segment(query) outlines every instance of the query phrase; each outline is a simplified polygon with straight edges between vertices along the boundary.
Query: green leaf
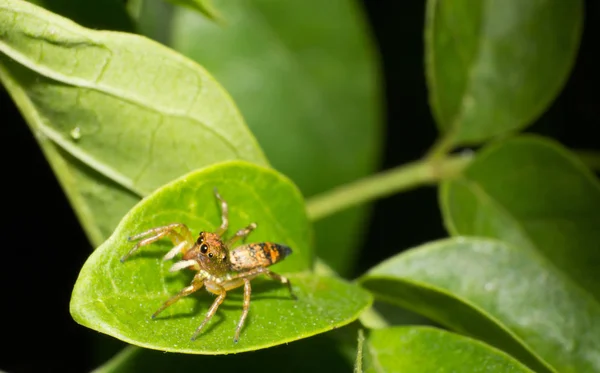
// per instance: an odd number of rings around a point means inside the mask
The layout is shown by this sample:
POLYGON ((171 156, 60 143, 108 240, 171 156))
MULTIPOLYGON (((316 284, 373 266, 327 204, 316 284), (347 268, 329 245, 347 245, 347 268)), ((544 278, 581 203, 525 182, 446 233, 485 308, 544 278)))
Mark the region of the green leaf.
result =
POLYGON ((167 0, 174 4, 184 6, 199 12, 209 19, 215 21, 222 22, 222 18, 217 10, 213 4, 211 0, 167 0))
POLYGON ((202 354, 219 354, 255 350, 303 338, 335 328, 353 321, 371 302, 369 294, 359 288, 332 277, 319 276, 308 273, 313 264, 313 251, 310 246, 310 226, 305 213, 301 194, 291 182, 274 171, 244 162, 234 161, 211 166, 185 176, 160 189, 134 207, 125 217, 110 238, 92 254, 82 269, 72 295, 71 312, 76 322, 138 346, 166 351, 202 354), (153 227, 182 221, 194 232, 205 230, 213 231, 220 223, 220 212, 213 195, 214 186, 228 202, 231 231, 255 221, 259 226, 250 236, 251 242, 273 241, 291 246, 294 254, 272 267, 275 272, 287 274, 293 284, 298 300, 291 300, 285 286, 266 280, 254 281, 250 314, 238 344, 232 342, 236 324, 241 316, 242 297, 240 291, 233 291, 197 340, 190 341, 192 334, 199 325, 214 298, 203 291, 196 296, 186 297, 170 307, 157 319, 151 321, 150 316, 168 298, 190 283, 190 273, 171 274, 168 270, 172 264, 160 261, 171 245, 159 243, 146 247, 123 264, 118 259, 133 246, 126 237, 153 227))
POLYGON ((227 373, 240 371, 269 373, 274 372, 307 373, 305 372, 325 370, 332 373, 347 373, 352 370, 352 365, 341 352, 338 344, 332 335, 350 327, 346 326, 342 328, 299 341, 249 353, 220 356, 205 356, 176 354, 138 348, 133 346, 128 347, 105 364, 94 370, 94 373, 125 373, 148 372, 163 372, 176 371, 180 373, 215 372, 227 373), (308 358, 297 358, 300 356, 308 358))
MULTIPOLYGON (((311 196, 372 173, 376 167, 381 147, 381 113, 377 61, 373 46, 368 36, 365 18, 354 0, 262 1, 221 1, 215 2, 231 22, 225 28, 182 8, 174 10, 170 45, 205 66, 231 93, 264 151, 275 168, 290 177, 300 188, 305 196, 311 196)), ((328 218, 316 224, 316 239, 318 255, 339 272, 349 272, 364 231, 367 209, 357 208, 328 218)))
POLYGON ((474 1, 468 0, 428 0, 426 27, 426 49, 427 73, 430 95, 430 103, 440 131, 450 137, 454 144, 477 143, 498 135, 526 127, 542 114, 557 95, 566 81, 576 57, 581 35, 583 16, 583 2, 579 0, 566 1, 562 0, 535 1, 507 0, 500 1, 490 0, 474 1))
POLYGON ((537 253, 600 303, 600 278, 598 274, 600 231, 600 183, 578 158, 553 141, 531 136, 524 136, 495 144, 482 151, 463 172, 463 179, 445 182, 440 193, 440 202, 446 226, 452 235, 471 235, 497 238, 521 248, 537 253))
POLYGON ((456 237, 425 245, 394 257, 377 266, 361 279, 363 286, 372 291, 377 298, 414 310, 457 331, 477 337, 507 352, 538 372, 600 372, 600 306, 545 260, 534 253, 497 241, 481 238, 456 237))
POLYGON ((167 182, 192 170, 224 160, 239 159, 265 165, 267 161, 229 96, 205 70, 186 58, 146 38, 130 34, 90 30, 26 2, 17 0, 0 0, 0 79, 14 99, 51 164, 92 242, 98 244, 108 237, 123 215, 142 197, 167 182))
POLYGON ((427 327, 393 327, 395 328, 379 329, 371 332, 365 344, 365 357, 368 361, 365 372, 379 373, 384 372, 390 373, 455 372, 468 373, 493 372, 497 373, 506 372, 514 373, 519 372, 533 372, 504 353, 477 341, 441 330, 427 327))

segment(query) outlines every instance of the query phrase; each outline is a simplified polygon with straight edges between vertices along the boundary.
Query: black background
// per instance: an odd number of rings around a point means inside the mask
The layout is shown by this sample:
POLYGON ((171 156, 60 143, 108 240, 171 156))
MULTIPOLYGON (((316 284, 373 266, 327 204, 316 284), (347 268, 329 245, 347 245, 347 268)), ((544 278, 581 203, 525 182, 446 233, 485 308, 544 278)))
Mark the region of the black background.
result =
MULTIPOLYGON (((2 164, 2 222, 3 244, 0 277, 2 291, 0 369, 12 372, 41 371, 87 371, 93 368, 92 343, 97 338, 109 339, 76 324, 68 313, 70 293, 79 271, 91 249, 66 199, 31 134, 6 92, 0 89, 0 115, 3 143, 0 149, 2 164)), ((423 70, 423 39, 424 1, 365 1, 365 6, 383 62, 387 108, 387 128, 385 151, 382 170, 421 157, 434 141, 437 133, 427 103, 426 85, 423 70)), ((567 146, 575 148, 600 149, 600 137, 596 131, 600 118, 598 85, 600 58, 597 54, 600 3, 590 0, 586 2, 586 18, 582 44, 574 70, 565 88, 549 110, 528 131, 551 136, 567 146)), ((376 202, 365 245, 356 274, 398 251, 445 235, 437 205, 436 189, 422 188, 376 202), (400 230, 397 225, 399 216, 404 225, 400 230)))

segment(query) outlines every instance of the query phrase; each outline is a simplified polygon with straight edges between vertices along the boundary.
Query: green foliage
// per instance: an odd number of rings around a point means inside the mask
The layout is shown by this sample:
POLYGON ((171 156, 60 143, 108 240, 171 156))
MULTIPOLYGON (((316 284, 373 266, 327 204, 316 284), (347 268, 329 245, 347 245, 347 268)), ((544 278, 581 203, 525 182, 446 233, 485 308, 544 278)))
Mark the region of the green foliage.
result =
POLYGON ((582 2, 557 0, 538 2, 515 0, 496 1, 492 0, 473 1, 469 0, 430 0, 428 4, 426 34, 427 75, 430 89, 430 102, 440 131, 448 135, 455 144, 478 143, 495 136, 526 127, 545 110, 549 103, 555 98, 568 76, 578 49, 582 22, 582 2))
POLYGON ((0 76, 17 103, 58 176, 92 242, 98 246, 108 237, 124 214, 142 197, 169 181, 192 170, 224 160, 240 159, 266 165, 267 161, 229 96, 204 69, 161 45, 136 35, 90 30, 22 1, 1 1, 0 6, 0 36, 2 34, 0 76))
MULTIPOLYGON (((378 73, 372 46, 364 30, 364 18, 353 0, 305 0, 288 2, 268 1, 220 1, 217 6, 226 16, 226 26, 220 26, 187 9, 173 9, 172 32, 168 39, 171 46, 206 67, 231 94, 273 166, 294 180, 305 196, 311 196, 375 172, 381 142, 378 73)), ((315 223, 316 249, 320 256, 336 270, 347 273, 353 264, 362 237, 367 210, 363 207, 345 211, 315 223)), ((150 2, 148 6, 162 6, 157 2, 150 2)))
POLYGON ((483 150, 464 172, 461 179, 447 182, 441 187, 440 202, 446 225, 451 235, 466 235, 499 238, 524 250, 532 250, 572 280, 593 298, 600 302, 600 277, 596 275, 597 265, 600 261, 600 253, 596 248, 600 239, 600 184, 593 174, 571 154, 565 149, 545 139, 530 137, 518 137, 491 146, 483 150))
POLYGON ((381 299, 416 311, 450 328, 482 339, 510 353, 538 372, 597 371, 600 367, 593 356, 600 347, 600 307, 550 264, 522 248, 489 239, 457 237, 419 247, 390 259, 371 270, 363 279, 363 285, 381 299), (570 321, 566 322, 563 315, 571 315, 570 321), (567 350, 563 346, 578 346, 567 350))
MULTIPOLYGON (((273 271, 284 273, 308 272, 312 267, 313 252, 310 243, 310 227, 304 210, 302 198, 293 184, 272 170, 237 161, 218 164, 187 175, 161 188, 134 207, 123 219, 111 237, 92 254, 82 269, 72 294, 71 312, 75 320, 86 326, 140 346, 167 351, 206 354, 220 354, 258 349, 310 336, 351 322, 370 304, 370 296, 364 290, 334 278, 316 276, 309 273, 290 276, 298 301, 291 300, 286 287, 260 282, 255 286, 251 320, 244 329, 242 338, 235 345, 231 340, 241 313, 241 298, 233 296, 234 302, 224 301, 219 320, 215 320, 197 341, 191 341, 190 337, 203 318, 193 317, 198 314, 198 302, 190 297, 181 300, 169 308, 155 321, 148 317, 166 300, 189 284, 191 277, 183 274, 174 275, 169 273, 170 263, 162 263, 161 259, 168 249, 168 244, 144 247, 124 264, 119 259, 133 247, 126 237, 155 227, 181 221, 194 231, 215 231, 220 223, 220 211, 212 192, 215 186, 229 204, 229 221, 232 233, 254 221, 259 226, 250 236, 252 242, 274 241, 293 247, 293 253, 282 262, 273 266, 273 271)), ((209 307, 213 297, 205 296, 206 304, 203 308, 209 307)))
POLYGON ((133 18, 125 14, 125 5, 103 0, 88 9, 53 0, 35 2, 89 27, 129 31, 138 29, 168 46, 134 34, 93 30, 21 0, 0 0, 0 79, 23 114, 96 249, 83 266, 71 297, 71 315, 82 325, 146 349, 130 346, 97 370, 102 372, 219 370, 338 371, 377 372, 589 372, 600 371, 600 279, 598 272, 600 232, 600 186, 581 159, 596 161, 594 154, 579 158, 548 138, 512 134, 532 124, 562 89, 578 50, 583 14, 582 0, 502 1, 428 0, 425 33, 426 66, 431 106, 442 136, 429 154, 421 160, 352 183, 374 171, 380 148, 378 72, 361 12, 351 0, 275 2, 172 1, 186 9, 155 0, 127 4, 133 18), (230 205, 230 233, 253 222, 259 223, 249 240, 278 242, 293 247, 293 254, 271 268, 290 278, 299 300, 293 301, 282 284, 261 277, 253 281, 250 314, 237 345, 232 340, 242 307, 241 290, 232 291, 197 341, 189 341, 214 299, 203 290, 174 304, 153 321, 149 315, 191 280, 190 272, 169 273, 171 263, 160 260, 171 246, 165 240, 146 246, 123 264, 118 259, 133 246, 126 237, 156 226, 182 221, 192 229, 214 231, 221 221, 213 193, 215 186, 230 205), (351 284, 340 278, 355 263, 357 243, 366 225, 366 207, 348 208, 425 184, 440 185, 440 209, 451 238, 425 244, 385 260, 351 284), (468 155, 449 155, 457 145, 482 143, 503 136, 468 155), (392 325, 396 323, 419 323, 406 309, 446 328, 392 325), (369 308, 373 297, 388 307, 369 308), (298 356, 308 357, 292 367, 289 361, 298 356), (256 351, 229 356, 194 356, 256 351), (164 355, 149 349, 182 353, 164 355))
POLYGON ((467 338, 443 331, 426 327, 396 327, 372 331, 365 344, 366 357, 368 362, 365 372, 370 373, 388 372, 393 373, 443 372, 495 372, 499 373, 508 372, 533 372, 501 352, 486 345, 467 338))

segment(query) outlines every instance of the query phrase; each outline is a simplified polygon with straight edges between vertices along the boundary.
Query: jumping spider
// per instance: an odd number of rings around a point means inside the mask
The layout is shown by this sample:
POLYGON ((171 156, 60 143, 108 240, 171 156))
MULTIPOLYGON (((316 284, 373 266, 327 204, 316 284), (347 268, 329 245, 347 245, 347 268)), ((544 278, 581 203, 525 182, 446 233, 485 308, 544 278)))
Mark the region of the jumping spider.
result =
POLYGON ((238 342, 241 329, 248 314, 249 310, 251 291, 250 281, 260 274, 264 274, 275 280, 287 285, 292 298, 296 299, 289 280, 285 277, 277 274, 266 268, 271 265, 281 261, 293 251, 289 247, 271 242, 253 243, 240 246, 230 251, 229 249, 235 242, 248 236, 258 226, 253 222, 245 228, 239 230, 229 239, 223 240, 223 234, 228 230, 228 205, 218 193, 216 187, 214 193, 221 206, 221 217, 222 223, 215 233, 201 231, 196 241, 186 225, 179 223, 153 228, 128 238, 130 240, 140 240, 130 251, 121 258, 122 263, 142 246, 151 244, 164 237, 169 238, 175 246, 162 259, 169 260, 173 258, 179 253, 183 254, 182 260, 177 262, 170 268, 171 273, 188 267, 197 272, 190 285, 166 301, 151 317, 154 318, 165 309, 181 298, 197 291, 203 286, 210 292, 217 296, 203 321, 194 333, 191 339, 195 340, 203 328, 213 316, 225 298, 228 291, 244 285, 243 311, 237 326, 233 342, 238 342))

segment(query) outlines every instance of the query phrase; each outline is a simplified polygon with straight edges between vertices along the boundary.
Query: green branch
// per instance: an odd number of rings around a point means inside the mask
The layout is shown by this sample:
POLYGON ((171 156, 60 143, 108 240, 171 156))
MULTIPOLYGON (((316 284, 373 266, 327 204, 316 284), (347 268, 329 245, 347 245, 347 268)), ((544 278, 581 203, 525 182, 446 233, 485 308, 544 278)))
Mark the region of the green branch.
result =
POLYGON ((471 160, 471 156, 463 155, 458 155, 440 159, 420 160, 403 165, 336 188, 311 198, 307 202, 307 212, 310 220, 315 221, 331 215, 347 208, 421 186, 430 184, 455 177, 462 171, 471 160))

